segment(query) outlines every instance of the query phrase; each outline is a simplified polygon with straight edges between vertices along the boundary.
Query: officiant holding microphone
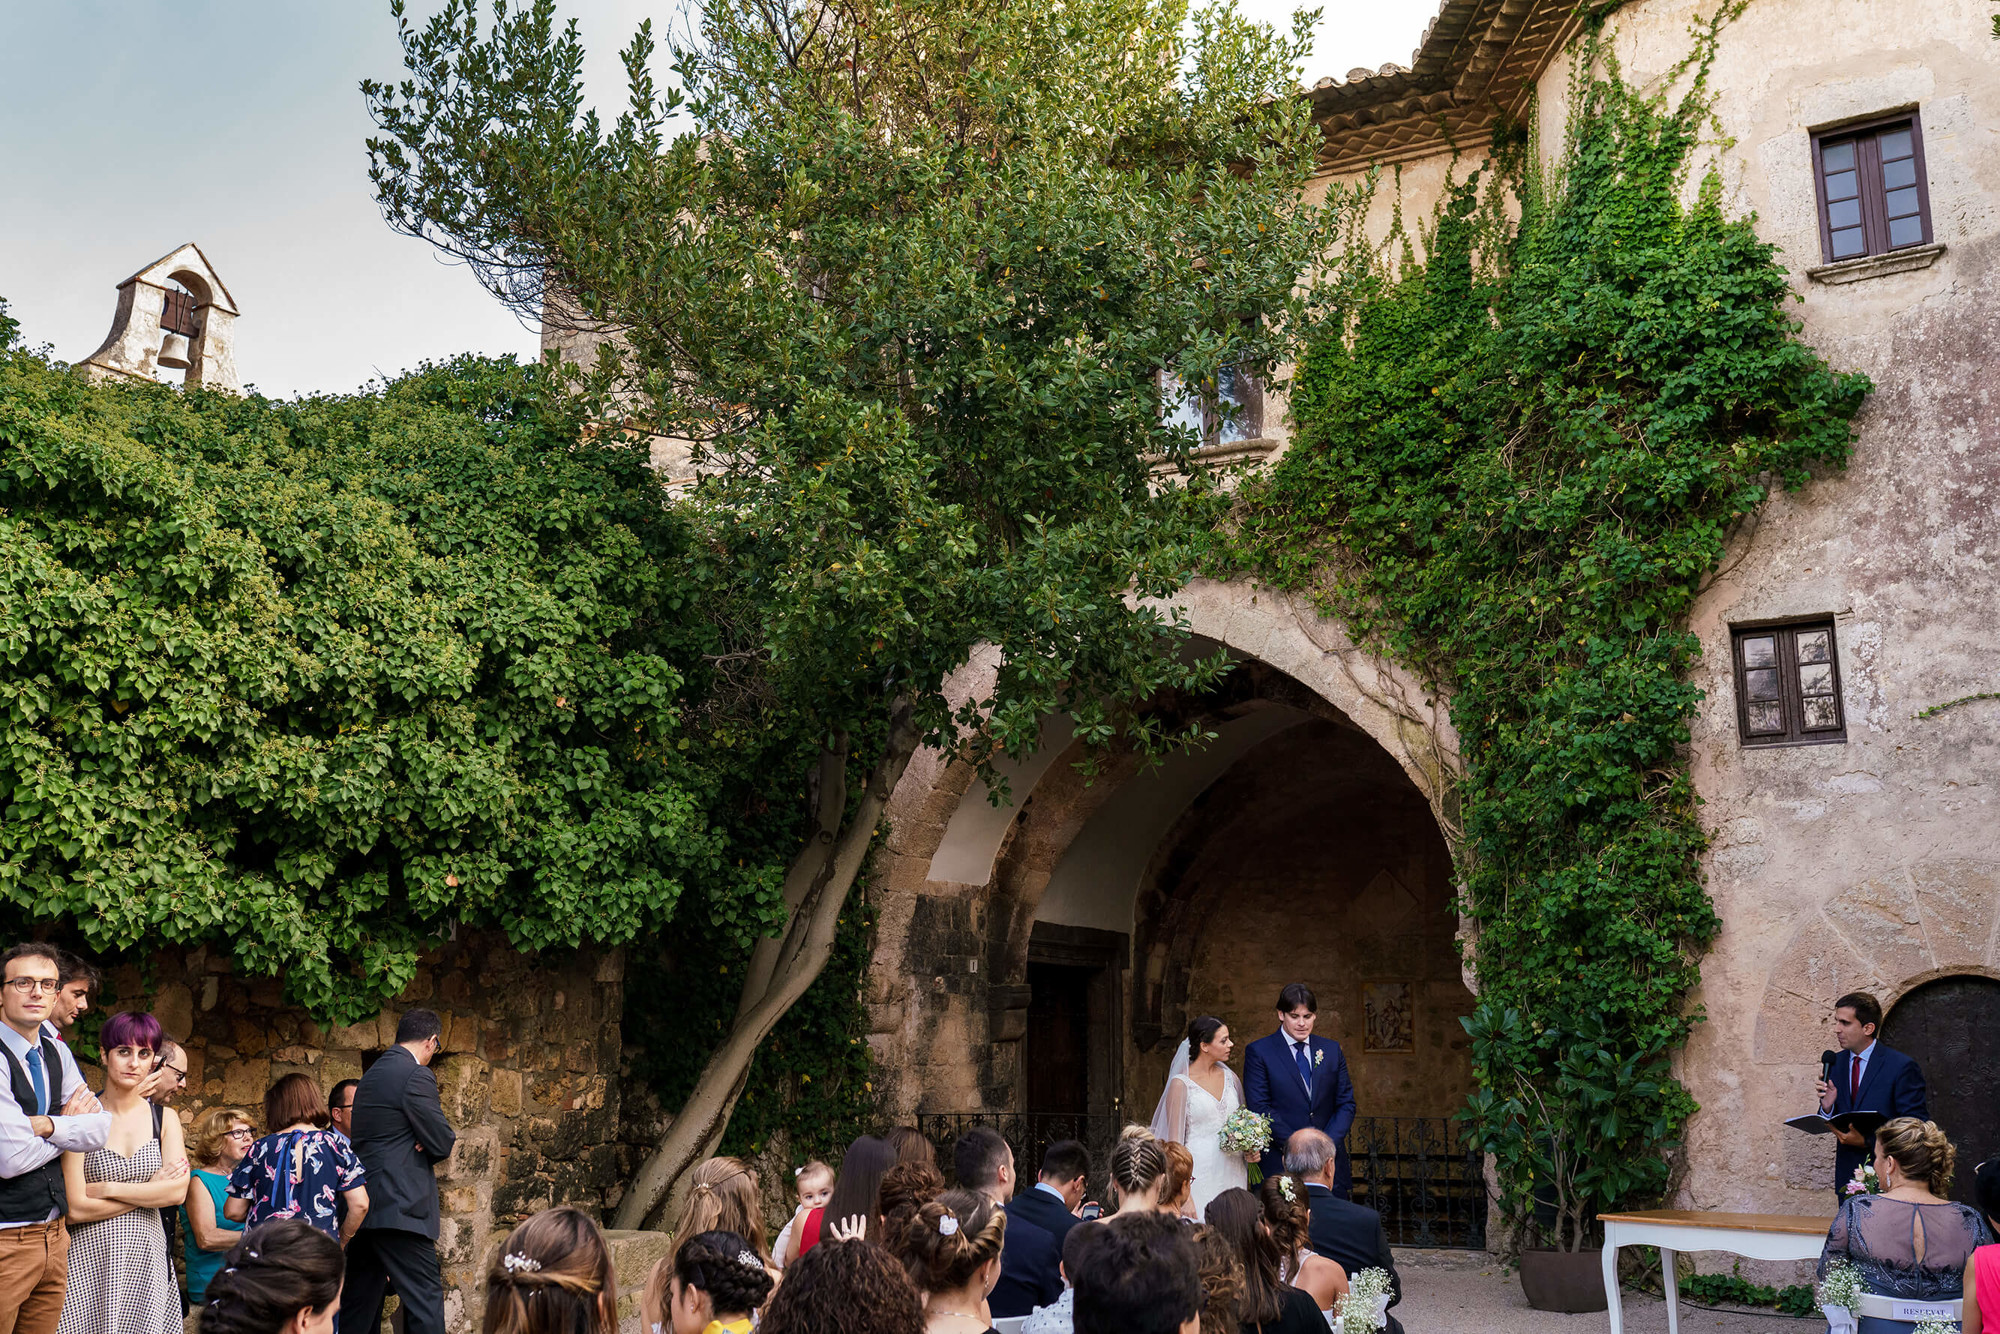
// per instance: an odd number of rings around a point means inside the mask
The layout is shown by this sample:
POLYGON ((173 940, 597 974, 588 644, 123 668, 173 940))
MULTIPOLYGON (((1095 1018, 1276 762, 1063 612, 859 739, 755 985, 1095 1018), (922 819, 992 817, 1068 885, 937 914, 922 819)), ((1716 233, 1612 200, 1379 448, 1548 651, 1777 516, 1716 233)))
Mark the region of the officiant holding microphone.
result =
MULTIPOLYGON (((1913 1058, 1878 1043, 1874 1038, 1882 1017, 1881 1004, 1869 993, 1857 992, 1842 996, 1835 1002, 1833 1028, 1841 1050, 1833 1055, 1831 1066, 1816 1084, 1822 1114, 1830 1116, 1857 1110, 1876 1112, 1888 1119, 1907 1117, 1928 1120, 1925 1078, 1913 1058)), ((1872 1157, 1871 1137, 1854 1130, 1834 1131, 1837 1138, 1834 1189, 1838 1200, 1845 1198, 1846 1187, 1856 1169, 1872 1157)))

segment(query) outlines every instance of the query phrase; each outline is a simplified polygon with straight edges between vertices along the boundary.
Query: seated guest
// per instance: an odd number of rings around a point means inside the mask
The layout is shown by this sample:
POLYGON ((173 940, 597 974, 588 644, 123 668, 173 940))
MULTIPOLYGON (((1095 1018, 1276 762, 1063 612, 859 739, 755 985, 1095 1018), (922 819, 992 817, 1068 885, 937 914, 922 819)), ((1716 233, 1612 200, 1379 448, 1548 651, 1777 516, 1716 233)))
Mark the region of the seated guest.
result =
POLYGON ((344 1269, 343 1251, 331 1238, 297 1218, 266 1222, 249 1230, 226 1255, 224 1265, 207 1284, 207 1304, 200 1310, 200 1334, 330 1334, 338 1308, 344 1269))
POLYGON ((1096 1222, 1080 1220, 1080 1225, 1070 1229, 1062 1244, 1061 1271, 1065 1286, 1062 1294, 1055 1303, 1038 1307, 1023 1323, 1020 1334, 1074 1334, 1074 1277, 1082 1250, 1090 1241, 1096 1222))
POLYGON ((685 1236, 672 1255, 657 1262, 641 1298, 641 1330, 653 1334, 745 1334, 752 1329, 755 1314, 770 1296, 774 1282, 746 1239, 731 1231, 716 1230, 685 1236))
POLYGON ((855 1140, 843 1155, 828 1204, 806 1213, 792 1238, 792 1254, 784 1257, 782 1268, 788 1268, 792 1260, 810 1251, 824 1236, 831 1236, 837 1228, 842 1236, 853 1235, 881 1238, 879 1190, 884 1173, 898 1162, 894 1148, 883 1138, 867 1134, 855 1140))
POLYGON ((1347 1275, 1338 1263, 1314 1252, 1310 1244, 1310 1208, 1304 1182, 1285 1174, 1265 1178, 1258 1191, 1268 1230, 1280 1254, 1280 1279, 1309 1293, 1323 1313, 1331 1313, 1348 1290, 1347 1275))
MULTIPOLYGON (((922 1162, 898 1162, 883 1177, 878 1197, 882 1216, 882 1243, 902 1259, 907 1255, 900 1243, 901 1235, 924 1206, 945 1192, 944 1180, 934 1165, 922 1162)), ((919 1281, 917 1273, 911 1269, 912 1281, 919 1281)))
POLYGON ((227 1106, 207 1109, 193 1123, 191 1159, 194 1167, 186 1198, 181 1210, 187 1299, 197 1307, 204 1301, 208 1282, 222 1266, 223 1255, 243 1237, 244 1225, 225 1216, 229 1177, 256 1137, 246 1113, 227 1106))
MULTIPOLYGON (((1975 1250, 1972 1263, 1967 1266, 1963 1283, 1962 1334, 1983 1334, 1986 1325, 1992 1325, 1996 1334, 2000 1334, 2000 1244, 1981 1246, 1975 1250)), ((1990 1229, 2000 1232, 2000 1158, 1979 1163, 1975 1175, 1974 1198, 1990 1229)))
MULTIPOLYGON (((1000 1278, 989 1298, 990 1315, 997 1318, 1025 1316, 1038 1307, 1058 1301, 1062 1291, 1060 1249, 1050 1232, 1022 1218, 1006 1231, 1000 1278)), ((1003 1137, 989 1127, 975 1127, 961 1136, 954 1149, 954 1165, 959 1187, 981 1192, 997 1205, 1006 1206, 1013 1194, 1016 1181, 1013 1151, 1003 1137)))
POLYGON ((1079 1250, 1074 1278, 1075 1334, 1199 1334, 1203 1296, 1194 1244, 1188 1234, 1192 1229, 1152 1211, 1123 1214, 1079 1230, 1087 1239, 1079 1250))
POLYGON ((1994 1240, 1984 1220, 1973 1208, 1947 1200, 1956 1153, 1936 1123, 1902 1116, 1883 1125, 1877 1133, 1873 1162, 1883 1193, 1852 1196, 1843 1203, 1830 1228, 1818 1268, 1821 1278, 1833 1260, 1846 1259, 1859 1273, 1863 1294, 1858 1315, 1859 1334, 1907 1334, 1912 1324, 1890 1318, 1892 1300, 1955 1304, 1962 1293, 1966 1269, 1976 1247, 1994 1240))
POLYGON ((274 1218, 301 1218, 347 1245, 370 1210, 365 1170, 347 1141, 330 1130, 328 1107, 311 1076, 296 1072, 279 1079, 266 1094, 264 1111, 267 1134, 253 1144, 231 1174, 225 1216, 252 1227, 274 1218), (337 1209, 336 1197, 345 1205, 337 1209))
POLYGON ((600 1227, 587 1215, 571 1206, 543 1210, 516 1226, 493 1255, 487 1278, 483 1334, 618 1334, 616 1280, 609 1250, 600 1227))
POLYGON ((1010 1221, 1006 1212, 982 1193, 952 1189, 922 1207, 898 1235, 898 1251, 924 1298, 926 1334, 993 1334, 985 1312, 988 1296, 1000 1278, 1002 1249, 1010 1221))
MULTIPOLYGON (((1391 1311, 1401 1299, 1400 1281, 1379 1213, 1336 1194, 1338 1146, 1324 1131, 1308 1128, 1296 1132, 1286 1141, 1284 1172, 1304 1184, 1310 1216, 1309 1239, 1313 1252, 1337 1263, 1348 1278, 1367 1268, 1380 1268, 1389 1275, 1391 1311)), ((1404 1334, 1398 1319, 1392 1314, 1388 1315, 1387 1334, 1404 1334)))
POLYGON ((1060 1248, 1071 1230, 1079 1221, 1076 1212, 1083 1202, 1091 1167, 1089 1151, 1078 1141, 1072 1139, 1053 1143, 1044 1153, 1037 1182, 1033 1189, 1016 1194, 1005 1208, 1011 1219, 1025 1221, 1049 1233, 1060 1248))
POLYGON ((1128 1124, 1113 1150, 1110 1163, 1110 1183, 1118 1214, 1157 1211, 1167 1182, 1169 1163, 1163 1143, 1146 1127, 1128 1124))
POLYGON ((895 1126, 884 1132, 883 1139, 895 1153, 898 1163, 922 1163, 935 1168, 937 1164, 935 1145, 920 1131, 910 1126, 895 1126))
POLYGON ((869 1241, 836 1239, 830 1236, 785 1269, 785 1278, 766 1308, 757 1334, 919 1334, 924 1334, 924 1314, 919 1293, 901 1264, 884 1248, 869 1241))
POLYGON ((1243 1286, 1236 1313, 1242 1334, 1313 1334, 1329 1325, 1311 1296, 1280 1279, 1280 1253, 1264 1220, 1261 1202, 1245 1188, 1232 1188, 1215 1195, 1205 1210, 1206 1223, 1234 1246, 1243 1267, 1243 1286))
POLYGON ((1221 1232, 1204 1224, 1191 1229, 1190 1236, 1195 1245, 1198 1275, 1200 1279, 1203 1297, 1200 1319, 1201 1334, 1238 1334, 1237 1312, 1244 1286, 1243 1268, 1235 1248, 1221 1232))
POLYGON ((732 1157, 713 1157, 700 1162, 692 1172, 690 1193, 672 1235, 678 1239, 713 1231, 725 1231, 744 1237, 774 1282, 781 1274, 764 1248, 765 1230, 762 1211, 761 1193, 757 1176, 742 1160, 732 1157))
POLYGON ((1162 1148, 1167 1160, 1167 1171, 1161 1182, 1158 1211, 1169 1216, 1185 1218, 1191 1222, 1200 1221, 1191 1216, 1191 1204, 1193 1193, 1193 1158, 1190 1150, 1184 1145, 1174 1141, 1162 1141, 1162 1148))

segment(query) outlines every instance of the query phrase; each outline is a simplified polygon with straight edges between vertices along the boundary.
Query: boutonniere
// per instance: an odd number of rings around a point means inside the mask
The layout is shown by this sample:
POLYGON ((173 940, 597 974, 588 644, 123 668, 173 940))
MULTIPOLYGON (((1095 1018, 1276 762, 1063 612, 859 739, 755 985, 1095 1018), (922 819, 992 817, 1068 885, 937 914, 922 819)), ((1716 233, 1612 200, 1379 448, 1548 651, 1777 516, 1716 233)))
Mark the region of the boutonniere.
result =
POLYGON ((1324 1059, 1324 1050, 1315 1050, 1313 1057, 1313 1065, 1316 1069, 1324 1059))

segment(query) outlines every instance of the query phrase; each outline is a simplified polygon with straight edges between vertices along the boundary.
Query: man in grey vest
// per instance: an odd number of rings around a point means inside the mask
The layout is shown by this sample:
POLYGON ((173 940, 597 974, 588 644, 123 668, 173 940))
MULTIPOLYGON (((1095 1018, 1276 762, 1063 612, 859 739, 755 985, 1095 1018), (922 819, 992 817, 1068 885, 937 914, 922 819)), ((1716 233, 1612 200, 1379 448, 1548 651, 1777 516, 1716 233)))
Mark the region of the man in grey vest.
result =
POLYGON ((69 1239, 64 1220, 67 1203, 60 1158, 63 1151, 86 1151, 104 1146, 112 1121, 85 1083, 67 1046, 43 1031, 58 1002, 61 963, 54 947, 33 942, 16 946, 0 958, 0 1053, 6 1063, 0 1079, 0 1334, 54 1334, 66 1291, 69 1239))

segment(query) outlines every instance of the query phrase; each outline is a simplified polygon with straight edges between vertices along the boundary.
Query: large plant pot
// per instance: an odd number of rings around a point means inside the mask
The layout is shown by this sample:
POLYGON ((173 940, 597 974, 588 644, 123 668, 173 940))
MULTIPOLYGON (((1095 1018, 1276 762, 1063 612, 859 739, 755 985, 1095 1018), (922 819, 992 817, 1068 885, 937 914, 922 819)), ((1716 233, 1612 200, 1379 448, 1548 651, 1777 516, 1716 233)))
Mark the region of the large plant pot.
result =
POLYGON ((1536 1310, 1569 1313, 1605 1311, 1608 1305, 1603 1277, 1601 1249, 1578 1251, 1523 1250, 1520 1257, 1520 1279, 1529 1305, 1536 1310))

